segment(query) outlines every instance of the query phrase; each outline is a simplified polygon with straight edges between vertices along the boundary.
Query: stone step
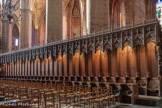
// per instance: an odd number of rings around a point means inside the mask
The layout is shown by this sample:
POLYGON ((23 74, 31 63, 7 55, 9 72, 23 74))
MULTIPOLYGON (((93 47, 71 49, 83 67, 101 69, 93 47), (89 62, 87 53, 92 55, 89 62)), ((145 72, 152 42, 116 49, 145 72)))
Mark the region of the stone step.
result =
POLYGON ((139 105, 143 105, 150 106, 157 107, 161 106, 162 102, 162 98, 157 96, 149 96, 139 95, 136 99, 136 103, 135 104, 139 105))

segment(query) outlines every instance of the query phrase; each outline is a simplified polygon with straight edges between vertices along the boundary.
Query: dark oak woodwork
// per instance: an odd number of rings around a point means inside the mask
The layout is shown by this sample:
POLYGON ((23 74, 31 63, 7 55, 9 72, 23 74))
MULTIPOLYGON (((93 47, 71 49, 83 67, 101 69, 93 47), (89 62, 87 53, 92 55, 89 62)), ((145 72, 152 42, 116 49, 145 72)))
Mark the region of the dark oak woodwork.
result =
POLYGON ((35 81, 54 82, 64 82, 70 82, 73 84, 77 83, 91 85, 114 85, 115 90, 119 91, 123 85, 127 85, 127 86, 130 91, 135 90, 132 95, 136 97, 138 91, 136 88, 138 84, 139 94, 148 95, 156 95, 161 96, 162 89, 161 85, 162 75, 162 51, 161 34, 160 29, 159 22, 155 20, 155 21, 144 22, 143 24, 132 25, 118 29, 106 31, 101 32, 71 39, 52 43, 42 46, 29 49, 25 49, 14 52, 8 53, 0 54, 0 64, 2 64, 3 72, 1 78, 19 80, 35 81), (135 86, 130 86, 130 84, 133 85, 135 86))

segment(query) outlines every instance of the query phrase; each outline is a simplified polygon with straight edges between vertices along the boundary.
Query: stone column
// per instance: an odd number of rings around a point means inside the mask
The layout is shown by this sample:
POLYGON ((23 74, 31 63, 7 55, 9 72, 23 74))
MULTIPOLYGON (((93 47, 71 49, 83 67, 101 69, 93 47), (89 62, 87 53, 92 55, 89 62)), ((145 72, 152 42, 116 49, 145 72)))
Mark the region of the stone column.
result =
POLYGON ((20 47, 21 49, 26 48, 31 48, 32 46, 32 13, 31 9, 32 5, 32 0, 21 0, 20 3, 20 8, 22 17, 22 21, 20 23, 20 47))
POLYGON ((9 27, 9 23, 7 19, 3 19, 5 20, 2 20, 2 41, 3 39, 2 44, 2 52, 5 53, 3 52, 8 52, 9 49, 8 44, 8 38, 9 40, 8 36, 9 38, 8 33, 9 28, 8 30, 9 27))
MULTIPOLYGON (((101 31, 107 29, 108 29, 108 25, 109 19, 108 21, 109 11, 109 0, 88 0, 87 3, 88 3, 87 5, 88 7, 86 8, 90 8, 90 10, 88 9, 86 9, 90 11, 88 11, 88 15, 89 14, 91 15, 87 17, 91 18, 87 20, 90 21, 90 25, 88 26, 92 29, 90 29, 90 33, 101 31)), ((89 30, 88 31, 89 33, 89 30)))
POLYGON ((13 28, 13 24, 9 24, 8 33, 8 38, 9 36, 8 41, 8 46, 10 52, 12 49, 12 36, 13 38, 12 34, 13 28))
POLYGON ((63 30, 62 25, 62 0, 46 0, 46 42, 47 40, 46 44, 47 43, 53 42, 58 40, 62 40, 62 28, 63 30))

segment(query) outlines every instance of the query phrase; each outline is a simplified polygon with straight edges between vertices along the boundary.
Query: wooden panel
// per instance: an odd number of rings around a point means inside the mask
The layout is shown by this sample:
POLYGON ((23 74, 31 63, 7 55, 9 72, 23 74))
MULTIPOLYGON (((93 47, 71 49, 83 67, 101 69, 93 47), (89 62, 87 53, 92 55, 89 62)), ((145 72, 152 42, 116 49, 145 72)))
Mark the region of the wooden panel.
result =
POLYGON ((116 74, 118 70, 117 69, 117 51, 113 51, 111 54, 111 77, 116 77, 116 74))
POLYGON ((8 76, 8 66, 6 62, 6 67, 5 71, 6 69, 5 73, 6 71, 6 76, 8 76))
POLYGON ((17 65, 17 76, 21 75, 20 74, 20 62, 18 60, 17 65))
POLYGON ((22 65, 21 72, 21 76, 24 76, 25 68, 25 64, 23 60, 22 65))
POLYGON ((79 53, 75 53, 75 55, 73 57, 73 70, 74 76, 79 76, 79 60, 80 54, 79 53))
POLYGON ((38 67, 38 76, 41 76, 41 64, 39 59, 37 59, 38 67))
POLYGON ((49 76, 53 76, 53 59, 50 57, 49 56, 48 62, 48 66, 49 76))
POLYGON ((13 76, 14 71, 13 68, 13 63, 11 61, 10 66, 10 76, 13 76))
POLYGON ((38 74, 38 64, 37 60, 34 60, 34 76, 37 76, 38 74))
POLYGON ((118 76, 122 77, 126 77, 126 73, 129 77, 128 73, 129 75, 128 68, 128 63, 127 65, 128 61, 128 57, 127 59, 128 55, 128 47, 127 46, 122 50, 123 49, 118 49, 120 57, 119 60, 120 58, 120 64, 119 62, 120 66, 120 75, 118 76))
POLYGON ((131 48, 132 51, 130 52, 133 52, 128 54, 129 59, 130 73, 131 78, 132 77, 136 77, 137 70, 137 66, 136 63, 137 65, 136 61, 137 63, 136 58, 136 52, 131 48))
POLYGON ((148 65, 148 70, 149 68, 148 72, 150 72, 151 77, 157 77, 158 75, 158 56, 156 52, 156 47, 154 43, 148 43, 147 46, 147 57, 148 61, 147 59, 148 65))
POLYGON ((41 60, 41 76, 45 76, 45 61, 43 60, 41 60))
POLYGON ((31 76, 33 76, 34 71, 33 67, 34 69, 33 64, 33 59, 31 62, 31 76))
POLYGON ((58 73, 57 71, 58 75, 58 76, 62 76, 62 58, 60 54, 57 59, 57 69, 58 73))
POLYGON ((145 48, 141 46, 140 49, 140 72, 141 76, 140 74, 141 77, 146 77, 147 75, 148 70, 147 69, 147 63, 146 50, 145 48))
POLYGON ((9 63, 9 76, 11 76, 11 63, 9 63))
POLYGON ((27 76, 30 76, 31 74, 31 69, 30 65, 31 67, 30 63, 30 59, 28 62, 28 69, 27 76))
POLYGON ((8 72, 8 76, 10 76, 10 66, 8 62, 7 64, 8 72))
POLYGON ((108 77, 111 77, 112 73, 112 52, 110 51, 108 51, 108 77))
POLYGON ((140 67, 141 67, 140 63, 141 65, 140 61, 140 57, 141 59, 140 54, 140 46, 137 46, 136 49, 136 63, 137 69, 136 76, 140 77, 141 73, 140 75, 141 72, 140 67))
POLYGON ((69 74, 70 76, 74 76, 73 73, 73 56, 71 55, 69 55, 69 74))
POLYGON ((48 76, 49 75, 48 68, 48 59, 46 57, 44 60, 44 64, 45 76, 48 76))
POLYGON ((26 59, 25 66, 25 74, 23 75, 27 76, 28 68, 28 61, 26 59))
POLYGON ((103 77, 107 77, 108 75, 108 67, 109 69, 108 64, 109 64, 108 55, 108 51, 105 51, 101 53, 101 65, 102 75, 103 77))
POLYGON ((88 63, 88 68, 87 66, 88 70, 88 74, 89 78, 91 76, 93 76, 93 72, 92 65, 93 67, 92 57, 92 53, 90 53, 87 55, 88 63))
POLYGON ((122 57, 120 57, 121 53, 121 49, 119 47, 117 50, 117 65, 116 69, 117 67, 116 77, 121 77, 121 65, 120 67, 121 63, 119 62, 121 62, 120 58, 122 57))
POLYGON ((84 62, 86 62, 85 58, 86 60, 85 55, 83 52, 80 56, 80 67, 79 65, 80 68, 81 76, 86 76, 86 63, 84 62))
POLYGON ((67 60, 68 62, 67 57, 67 55, 63 55, 63 74, 64 76, 68 76, 68 71, 67 68, 68 70, 67 66, 68 66, 67 60))
POLYGON ((54 58, 54 76, 58 76, 57 69, 57 58, 54 58))
POLYGON ((14 61, 14 76, 18 75, 17 74, 16 63, 14 61))
POLYGON ((92 63, 93 61, 92 66, 93 64, 93 68, 92 71, 93 69, 93 74, 95 77, 99 77, 101 74, 101 68, 100 70, 101 64, 101 51, 99 50, 97 50, 96 53, 93 53, 93 58, 91 59, 93 59, 92 63))

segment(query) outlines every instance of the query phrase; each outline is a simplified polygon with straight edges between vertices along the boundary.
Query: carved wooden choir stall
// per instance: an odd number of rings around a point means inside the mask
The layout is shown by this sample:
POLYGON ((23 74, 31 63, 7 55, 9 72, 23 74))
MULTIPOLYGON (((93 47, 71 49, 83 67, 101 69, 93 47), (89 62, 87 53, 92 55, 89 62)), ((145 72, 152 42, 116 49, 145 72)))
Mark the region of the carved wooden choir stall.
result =
POLYGON ((139 95, 148 96, 155 96, 160 97, 162 85, 161 84, 162 61, 161 42, 160 29, 159 22, 155 20, 156 21, 151 21, 140 24, 127 26, 120 29, 109 30, 96 33, 85 36, 78 37, 71 39, 52 43, 42 46, 29 49, 25 49, 14 52, 2 54, 0 55, 1 71, 1 79, 10 80, 14 80, 38 82, 47 82, 56 83, 58 82, 75 84, 84 85, 86 84, 90 86, 112 86, 114 91, 122 95, 120 101, 126 101, 122 97, 125 95, 129 97, 129 95, 138 97, 139 95))

